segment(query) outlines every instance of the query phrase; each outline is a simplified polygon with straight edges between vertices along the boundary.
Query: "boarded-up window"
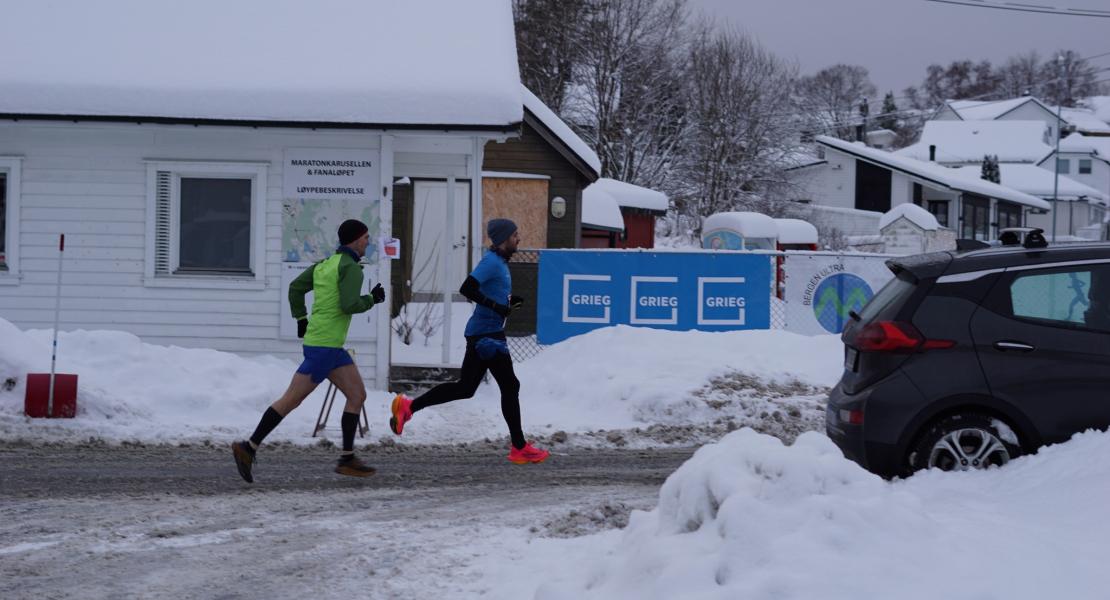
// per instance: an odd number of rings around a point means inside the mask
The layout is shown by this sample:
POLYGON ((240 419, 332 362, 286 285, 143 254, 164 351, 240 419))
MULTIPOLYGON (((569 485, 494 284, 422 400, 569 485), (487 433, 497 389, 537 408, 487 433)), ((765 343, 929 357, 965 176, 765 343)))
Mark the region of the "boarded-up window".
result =
MULTIPOLYGON (((483 178, 483 232, 488 221, 493 218, 508 218, 517 223, 521 238, 520 248, 547 248, 548 210, 548 193, 549 183, 548 179, 530 178, 483 178)), ((485 239, 484 243, 488 246, 489 240, 485 239)))

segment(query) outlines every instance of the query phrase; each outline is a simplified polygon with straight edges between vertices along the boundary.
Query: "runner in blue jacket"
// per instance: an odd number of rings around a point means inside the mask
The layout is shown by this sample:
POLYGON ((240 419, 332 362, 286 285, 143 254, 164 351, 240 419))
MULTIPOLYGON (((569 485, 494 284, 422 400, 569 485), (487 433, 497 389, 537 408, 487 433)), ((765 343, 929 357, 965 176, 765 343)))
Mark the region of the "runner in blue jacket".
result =
POLYGON ((522 307, 523 299, 511 294, 511 279, 508 263, 518 246, 520 238, 516 224, 507 219, 491 219, 486 228, 492 245, 459 289, 460 293, 476 305, 465 329, 467 344, 459 381, 438 385, 414 400, 399 393, 392 402, 390 425, 395 434, 401 435, 405 424, 411 419, 414 413, 428 407, 473 396, 488 369, 500 387, 502 412, 509 429, 512 447, 508 455, 510 461, 517 464, 540 463, 550 455, 548 451, 536 448, 526 441, 522 431, 519 402, 519 381, 515 375, 506 341, 505 320, 514 308, 522 307))

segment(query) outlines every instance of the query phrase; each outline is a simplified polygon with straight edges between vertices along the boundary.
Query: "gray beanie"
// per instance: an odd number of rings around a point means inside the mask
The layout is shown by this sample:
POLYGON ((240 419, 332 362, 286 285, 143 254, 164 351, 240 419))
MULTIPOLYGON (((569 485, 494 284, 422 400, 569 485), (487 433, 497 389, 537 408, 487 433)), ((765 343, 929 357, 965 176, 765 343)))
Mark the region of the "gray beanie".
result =
POLYGON ((487 233, 493 245, 498 246, 509 238, 517 229, 517 225, 509 219, 498 218, 489 220, 487 227, 487 233))

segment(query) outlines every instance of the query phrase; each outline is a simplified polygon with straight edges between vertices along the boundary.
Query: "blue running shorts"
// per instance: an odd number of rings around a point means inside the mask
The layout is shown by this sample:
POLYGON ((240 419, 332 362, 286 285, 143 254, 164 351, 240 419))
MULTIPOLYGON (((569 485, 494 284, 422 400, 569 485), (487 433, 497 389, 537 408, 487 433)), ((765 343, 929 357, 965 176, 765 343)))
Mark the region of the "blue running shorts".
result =
POLYGON ((353 364, 354 362, 347 351, 342 348, 307 346, 303 346, 304 360, 296 371, 310 376, 312 381, 318 384, 325 380, 330 372, 337 368, 353 364))

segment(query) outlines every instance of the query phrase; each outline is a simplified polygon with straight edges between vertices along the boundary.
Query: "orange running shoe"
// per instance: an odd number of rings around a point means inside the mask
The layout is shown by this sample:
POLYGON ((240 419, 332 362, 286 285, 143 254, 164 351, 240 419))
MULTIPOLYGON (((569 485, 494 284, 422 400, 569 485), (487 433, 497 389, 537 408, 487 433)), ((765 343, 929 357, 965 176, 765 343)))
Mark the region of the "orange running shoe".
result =
POLYGON ((522 449, 511 448, 508 456, 508 460, 515 464, 540 463, 547 459, 550 455, 549 451, 536 448, 528 442, 522 449))
POLYGON ((413 400, 404 394, 397 394, 392 402, 391 409, 392 415, 390 419, 390 429, 397 435, 402 435, 404 426, 412 417, 411 405, 413 400))

